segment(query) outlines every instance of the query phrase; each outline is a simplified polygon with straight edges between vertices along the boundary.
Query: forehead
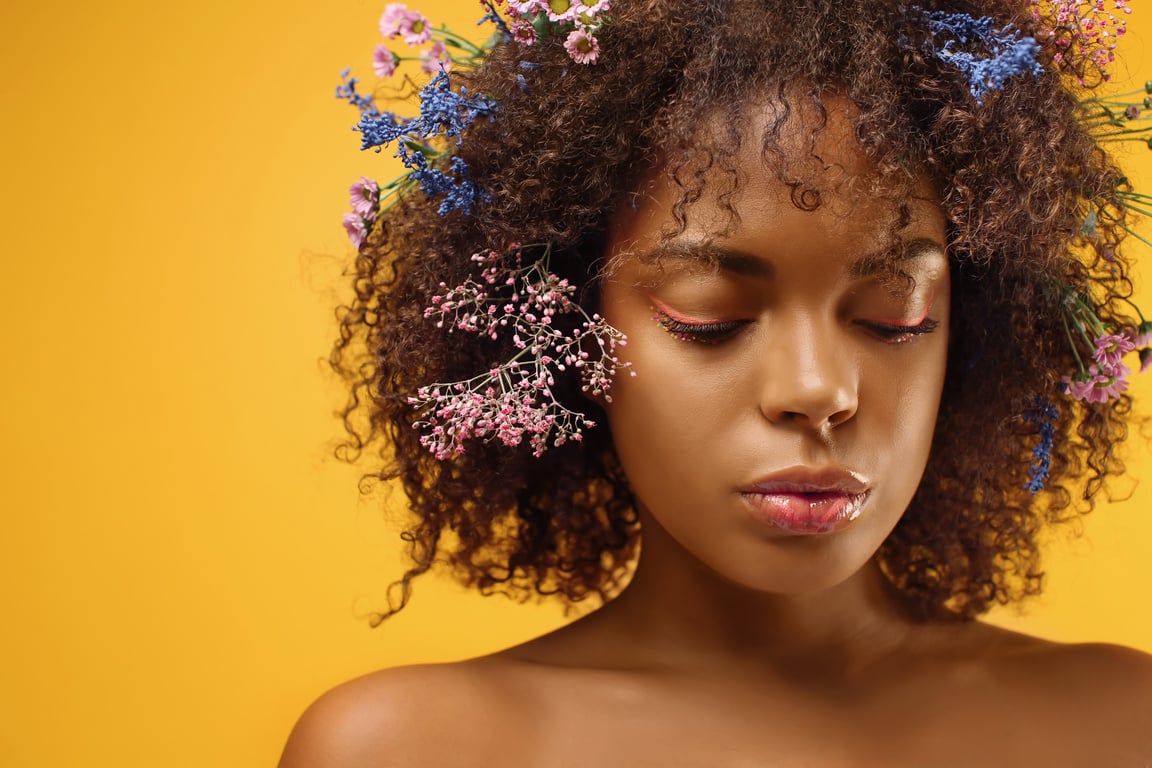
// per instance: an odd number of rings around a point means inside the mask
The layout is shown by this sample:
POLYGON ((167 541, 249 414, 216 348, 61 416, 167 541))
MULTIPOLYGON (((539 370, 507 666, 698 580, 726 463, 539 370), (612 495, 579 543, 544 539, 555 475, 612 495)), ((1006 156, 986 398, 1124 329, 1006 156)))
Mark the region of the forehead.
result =
POLYGON ((648 252, 676 251, 676 244, 820 237, 851 242, 854 254, 899 255, 914 243, 930 240, 944 245, 945 224, 937 193, 927 174, 909 170, 881 175, 856 136, 856 110, 849 100, 832 94, 817 101, 810 97, 750 104, 738 114, 716 111, 701 121, 692 149, 652 169, 641 181, 630 205, 620 207, 609 231, 617 258, 634 252, 633 244, 648 252))

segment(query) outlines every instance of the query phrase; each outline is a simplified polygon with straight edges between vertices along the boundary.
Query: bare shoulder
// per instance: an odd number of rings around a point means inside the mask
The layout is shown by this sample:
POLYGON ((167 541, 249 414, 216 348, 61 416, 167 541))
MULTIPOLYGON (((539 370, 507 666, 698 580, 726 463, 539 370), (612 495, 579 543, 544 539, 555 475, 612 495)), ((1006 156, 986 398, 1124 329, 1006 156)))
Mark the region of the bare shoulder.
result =
POLYGON ((502 684, 490 665, 481 660, 472 662, 404 667, 379 671, 347 682, 322 695, 303 714, 288 739, 279 768, 399 768, 404 766, 453 765, 482 754, 489 747, 496 749, 517 704, 515 695, 502 684))
POLYGON ((1007 697, 1016 707, 1025 706, 1043 726, 1051 741, 1093 745, 1095 756, 1116 761, 1096 764, 1144 764, 1127 761, 1152 758, 1152 655, 1127 647, 1102 643, 1065 644, 1020 636, 1020 640, 1007 642, 995 656, 992 664, 997 679, 1007 687, 1020 692, 1021 697, 1007 697))

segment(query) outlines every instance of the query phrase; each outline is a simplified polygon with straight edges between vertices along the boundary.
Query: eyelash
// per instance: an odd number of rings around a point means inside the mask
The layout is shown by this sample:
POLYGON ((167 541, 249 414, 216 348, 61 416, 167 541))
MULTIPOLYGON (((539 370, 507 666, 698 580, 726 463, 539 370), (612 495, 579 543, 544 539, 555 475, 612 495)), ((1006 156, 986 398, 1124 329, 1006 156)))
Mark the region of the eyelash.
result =
POLYGON ((931 333, 939 328, 939 321, 930 318, 926 318, 915 325, 900 325, 861 320, 856 322, 878 336, 887 344, 902 344, 910 341, 917 336, 931 333))
POLYGON ((745 320, 691 323, 675 319, 659 309, 653 307, 653 317, 664 330, 674 337, 682 341, 693 343, 714 345, 719 343, 733 334, 749 322, 745 320))
MULTIPOLYGON (((675 319, 659 309, 653 307, 653 318, 668 333, 679 340, 691 343, 714 345, 720 343, 750 322, 746 320, 720 321, 693 323, 675 319)), ((887 344, 892 345, 907 343, 916 337, 934 332, 939 326, 939 321, 930 318, 927 318, 915 325, 900 325, 861 320, 855 322, 870 331, 887 344)))

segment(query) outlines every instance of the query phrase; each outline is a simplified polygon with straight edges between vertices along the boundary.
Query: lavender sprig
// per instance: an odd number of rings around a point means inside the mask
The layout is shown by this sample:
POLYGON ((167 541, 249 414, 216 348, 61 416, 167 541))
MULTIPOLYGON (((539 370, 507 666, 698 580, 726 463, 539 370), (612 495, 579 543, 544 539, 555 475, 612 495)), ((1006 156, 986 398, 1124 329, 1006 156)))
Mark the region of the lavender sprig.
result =
POLYGON ((1039 74, 1043 70, 1036 57, 1041 48, 1034 38, 1024 35, 1011 24, 996 28, 993 18, 985 16, 977 18, 965 13, 952 13, 914 9, 922 13, 935 44, 928 52, 942 61, 956 67, 968 79, 970 92, 979 105, 990 91, 1002 89, 1009 78, 1025 74, 1039 74), (976 47, 982 51, 957 50, 957 45, 976 47))
POLYGON ((614 375, 629 364, 620 362, 615 351, 626 344, 626 337, 597 314, 588 315, 572 298, 575 287, 548 270, 549 246, 540 260, 523 267, 519 249, 515 249, 510 264, 496 251, 471 256, 473 261, 484 266, 479 280, 470 279, 453 289, 441 282, 442 293, 433 297, 424 316, 436 319, 436 326, 476 333, 494 339, 509 334, 517 353, 509 360, 468 380, 422 386, 408 402, 427 414, 413 426, 426 431, 419 440, 441 461, 464 451, 466 440, 496 440, 513 447, 527 439, 537 457, 550 447, 581 439, 583 430, 595 426, 594 420, 561 404, 555 394, 556 376, 570 368, 580 370, 583 391, 611 400, 609 392, 614 375), (584 318, 579 327, 568 333, 554 326, 556 316, 577 312, 584 318))
POLYGON ((1029 470, 1029 479, 1025 486, 1033 495, 1042 490, 1050 473, 1052 452, 1055 433, 1055 424, 1059 415, 1057 408, 1050 402, 1045 399, 1037 398, 1023 416, 1024 421, 1038 425, 1039 441, 1032 451, 1033 461, 1029 470))

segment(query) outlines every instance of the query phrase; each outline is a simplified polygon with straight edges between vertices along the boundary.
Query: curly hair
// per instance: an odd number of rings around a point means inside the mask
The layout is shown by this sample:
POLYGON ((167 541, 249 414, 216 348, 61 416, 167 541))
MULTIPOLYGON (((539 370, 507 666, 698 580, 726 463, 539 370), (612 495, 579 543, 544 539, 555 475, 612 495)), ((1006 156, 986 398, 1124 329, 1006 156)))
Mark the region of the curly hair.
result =
MULTIPOLYGON (((353 460, 369 452, 376 464, 369 477, 401 483, 411 504, 410 564, 390 593, 384 619, 408 603, 412 580, 439 562, 481 592, 555 595, 569 602, 609 599, 626 583, 642 535, 633 498, 604 426, 535 458, 529 448, 481 442, 442 462, 421 446, 409 400, 423 384, 466 379, 512 356, 511 342, 437 330, 423 315, 431 295, 470 276, 472 254, 514 243, 552 243, 552 269, 581 287, 582 301, 595 305, 608 223, 644 173, 660 166, 680 187, 673 214, 682 226, 717 168, 738 187, 734 157, 741 141, 740 106, 771 98, 789 112, 796 98, 818 109, 830 92, 854 104, 855 136, 887 188, 909 193, 909 169, 921 169, 936 181, 948 225, 954 304, 947 375, 929 463, 912 503, 876 557, 912 617, 964 620, 1040 590, 1038 535, 1045 526, 1087 513, 1108 477, 1124 470, 1114 448, 1126 437, 1127 397, 1100 404, 1060 401, 1048 488, 1035 496, 1025 488, 1039 427, 1022 416, 1077 365, 1063 328, 1064 285, 1090 293, 1105 320, 1125 325, 1130 319, 1110 314, 1131 291, 1127 264, 1116 251, 1124 233, 1123 176, 1078 120, 1077 83, 1093 77, 1088 65, 1042 53, 1044 72, 1017 78, 979 102, 961 73, 924 52, 928 33, 914 15, 887 0, 613 0, 611 22, 598 33, 602 53, 596 66, 574 65, 558 40, 498 45, 477 71, 453 75, 500 105, 495 120, 475 122, 456 151, 491 198, 471 215, 436 216, 437 201, 410 193, 381 218, 354 262, 354 300, 339 310, 340 332, 330 362, 351 386, 341 456, 353 460), (699 124, 716 111, 734 118, 722 142, 701 142, 699 124), (1099 211, 1094 231, 1083 227, 1089 209, 1099 211)), ((777 141, 783 118, 763 138, 765 153, 801 208, 819 206, 819 192, 790 169, 777 141)), ((1028 33, 1035 25, 1024 2, 925 3, 923 8, 991 15, 1028 33)), ((605 422, 575 378, 556 382, 562 404, 605 422)))

